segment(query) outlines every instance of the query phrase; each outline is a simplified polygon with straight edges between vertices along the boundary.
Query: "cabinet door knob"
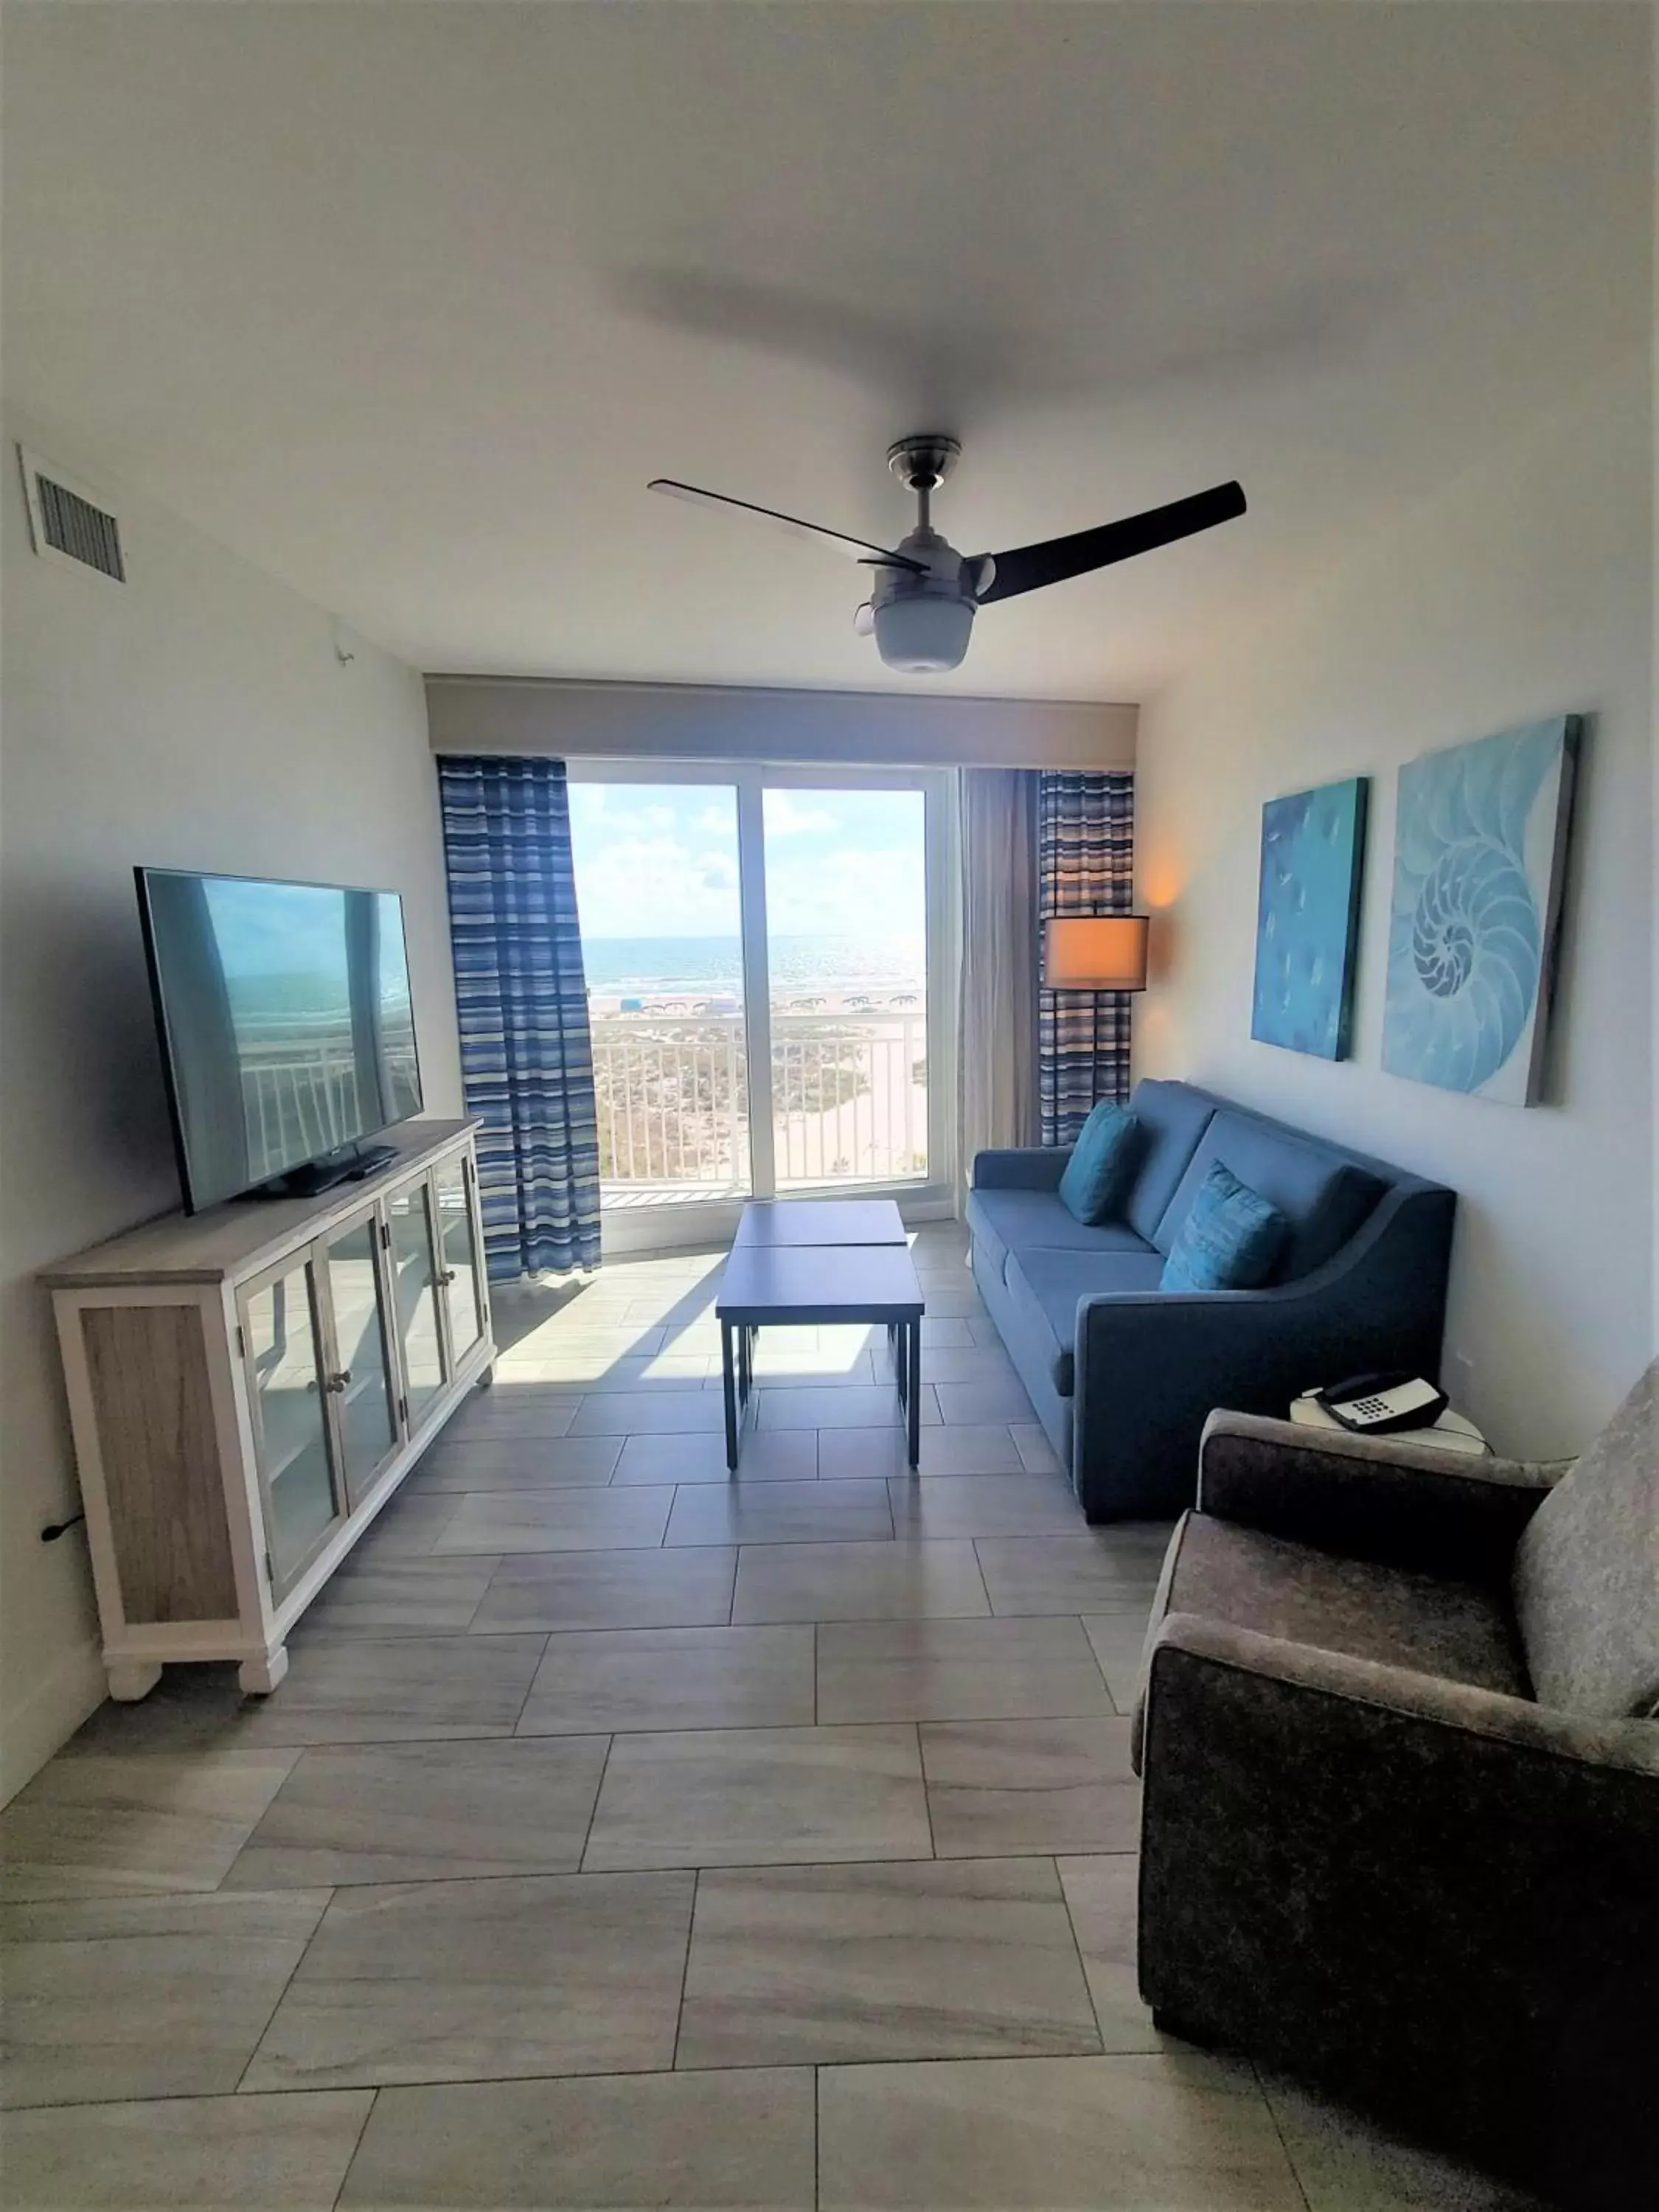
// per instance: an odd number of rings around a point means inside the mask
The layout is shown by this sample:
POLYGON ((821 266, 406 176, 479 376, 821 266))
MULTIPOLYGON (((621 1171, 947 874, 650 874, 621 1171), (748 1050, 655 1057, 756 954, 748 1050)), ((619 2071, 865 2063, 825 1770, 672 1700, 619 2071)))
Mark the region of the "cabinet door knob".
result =
POLYGON ((446 1286, 454 1282, 456 1279, 456 1272, 453 1270, 444 1270, 440 1273, 438 1279, 441 1284, 446 1286))
POLYGON ((342 1392, 350 1384, 351 1374, 349 1367, 331 1375, 327 1380, 327 1387, 330 1391, 337 1393, 342 1392))

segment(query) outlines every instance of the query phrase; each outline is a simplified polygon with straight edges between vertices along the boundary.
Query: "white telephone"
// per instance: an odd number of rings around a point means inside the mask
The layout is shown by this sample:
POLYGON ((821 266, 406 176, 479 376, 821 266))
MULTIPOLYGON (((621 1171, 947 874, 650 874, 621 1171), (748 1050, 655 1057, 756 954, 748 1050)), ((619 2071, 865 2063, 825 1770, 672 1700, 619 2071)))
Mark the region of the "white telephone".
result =
POLYGON ((1395 1373, 1360 1376, 1309 1394, 1341 1427, 1358 1434, 1381 1435, 1404 1429, 1430 1427, 1448 1407, 1447 1395, 1426 1380, 1395 1373))

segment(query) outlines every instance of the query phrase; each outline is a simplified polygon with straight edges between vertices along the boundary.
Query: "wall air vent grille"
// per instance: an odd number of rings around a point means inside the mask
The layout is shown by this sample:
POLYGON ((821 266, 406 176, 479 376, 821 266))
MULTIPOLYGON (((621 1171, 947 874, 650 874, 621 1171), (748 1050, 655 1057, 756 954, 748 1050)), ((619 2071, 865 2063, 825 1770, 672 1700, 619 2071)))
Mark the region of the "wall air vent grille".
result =
POLYGON ((95 572, 120 584, 127 580, 118 517, 84 486, 79 486, 64 471, 19 447, 33 545, 38 555, 95 572))

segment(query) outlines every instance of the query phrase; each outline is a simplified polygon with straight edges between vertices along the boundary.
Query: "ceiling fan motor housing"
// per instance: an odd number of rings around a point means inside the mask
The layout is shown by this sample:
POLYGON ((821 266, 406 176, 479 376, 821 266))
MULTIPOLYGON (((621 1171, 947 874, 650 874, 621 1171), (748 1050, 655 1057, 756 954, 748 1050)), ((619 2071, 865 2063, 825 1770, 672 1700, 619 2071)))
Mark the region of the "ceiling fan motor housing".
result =
POLYGON ((957 666, 964 658, 971 635, 976 605, 969 572, 973 568, 938 532, 921 527, 903 538, 895 550, 912 560, 927 563, 923 574, 908 567, 878 569, 872 596, 874 634, 880 658, 889 667, 908 673, 942 672, 957 666))

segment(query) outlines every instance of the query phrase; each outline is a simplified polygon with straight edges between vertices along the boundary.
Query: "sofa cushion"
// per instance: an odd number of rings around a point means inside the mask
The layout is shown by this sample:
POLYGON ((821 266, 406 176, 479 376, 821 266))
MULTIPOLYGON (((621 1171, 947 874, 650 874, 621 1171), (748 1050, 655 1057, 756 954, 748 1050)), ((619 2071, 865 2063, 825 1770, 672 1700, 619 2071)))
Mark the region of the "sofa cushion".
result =
POLYGON ((1595 1717, 1659 1718, 1659 1362, 1654 1363, 1611 1423, 1542 1503, 1522 1535, 1515 1557, 1514 1595, 1521 1632, 1540 1702, 1595 1717))
POLYGON ((1152 1240, 1167 1253, 1210 1169, 1217 1162, 1278 1209, 1290 1224, 1290 1234, 1271 1281, 1295 1281, 1323 1264, 1347 1242, 1380 1200, 1384 1187, 1378 1177, 1316 1138, 1304 1138, 1238 1113, 1215 1111, 1152 1240))
POLYGON ((1133 1115, 1112 1102, 1103 1101, 1093 1107, 1077 1138, 1057 1188, 1061 1202, 1079 1223, 1098 1226, 1115 1218, 1137 1166, 1137 1124, 1133 1115))
POLYGON ((1056 1192, 993 1188, 969 1191, 965 1218, 981 1255, 1000 1279, 1005 1276, 1009 1252, 1040 1249, 1093 1254, 1102 1256, 1125 1250, 1144 1255, 1152 1249, 1137 1233, 1119 1222, 1090 1225, 1078 1222, 1060 1202, 1056 1192))
POLYGON ((1135 1119, 1138 1156, 1132 1184, 1122 1203, 1122 1219, 1148 1243, 1155 1242, 1158 1227, 1216 1109, 1214 1100, 1182 1083, 1144 1080, 1134 1087, 1129 1108, 1135 1119))
POLYGON ((1074 1351, 1077 1305, 1081 1298, 1096 1292, 1156 1291, 1163 1262, 1156 1250, 1137 1241, 1134 1250, 1124 1245, 1085 1252, 1023 1248, 1010 1252, 1004 1275, 1005 1285, 1027 1341, 1041 1341, 1047 1354, 1051 1380, 1061 1396, 1071 1396, 1074 1389, 1074 1351))
POLYGON ((1208 1291, 1254 1289, 1268 1280, 1288 1236, 1288 1224, 1279 1210, 1218 1163, 1212 1164, 1173 1240, 1158 1287, 1173 1291, 1208 1291))

